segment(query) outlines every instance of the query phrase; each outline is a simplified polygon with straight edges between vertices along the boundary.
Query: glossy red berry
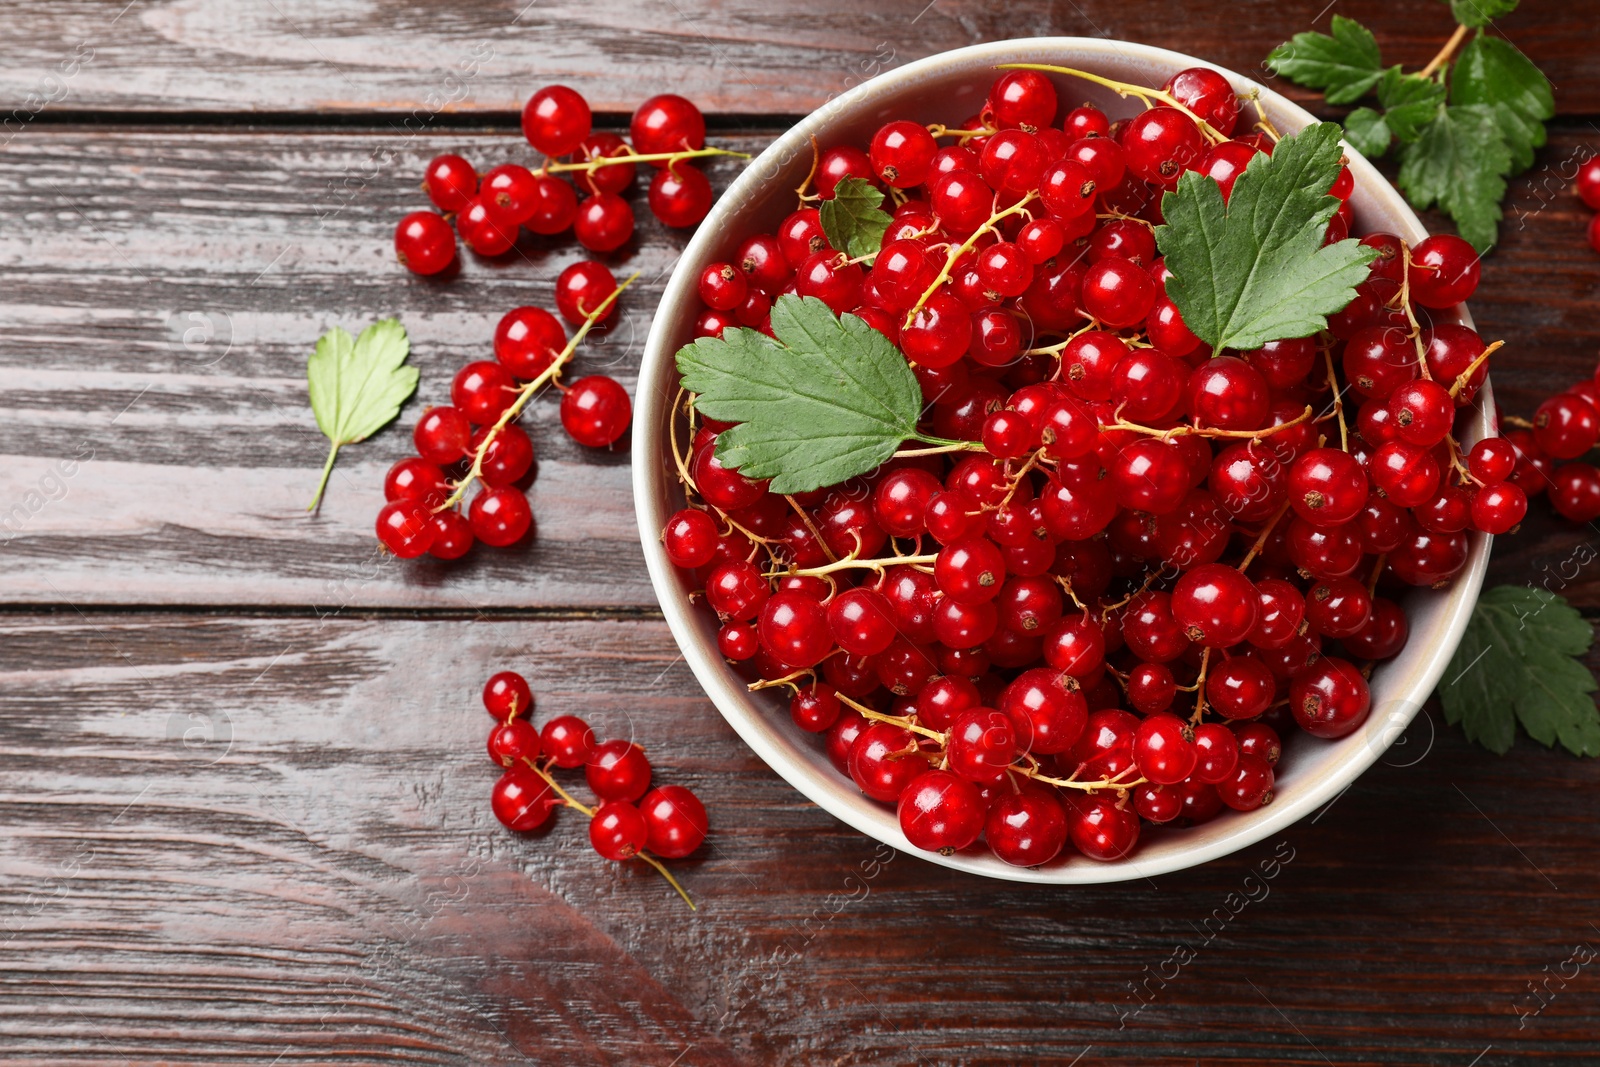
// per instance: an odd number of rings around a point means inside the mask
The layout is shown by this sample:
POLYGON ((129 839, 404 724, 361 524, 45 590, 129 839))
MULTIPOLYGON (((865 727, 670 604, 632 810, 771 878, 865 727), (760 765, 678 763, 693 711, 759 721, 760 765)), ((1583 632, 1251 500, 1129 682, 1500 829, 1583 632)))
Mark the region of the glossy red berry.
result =
POLYGON ((621 862, 632 858, 644 848, 648 839, 648 828, 644 817, 634 805, 625 801, 613 800, 600 804, 589 824, 589 836, 592 847, 604 858, 621 862))
POLYGON ((934 769, 925 771, 912 781, 900 795, 897 804, 897 815, 901 830, 913 847, 948 854, 972 844, 983 830, 986 808, 982 795, 973 783, 948 771, 934 769))
POLYGON ((415 428, 413 437, 414 443, 423 458, 440 465, 450 465, 465 456, 471 442, 471 427, 468 418, 460 409, 453 407, 434 407, 426 410, 415 428))
POLYGON ((988 708, 978 708, 963 713, 957 717, 950 730, 946 754, 951 771, 970 781, 989 782, 1000 779, 1017 756, 1018 748, 1016 729, 1010 717, 1000 711, 988 708))
POLYGON ((1572 393, 1562 393, 1545 400, 1536 410, 1533 420, 1533 440, 1545 454, 1556 459, 1574 459, 1589 451, 1600 437, 1600 413, 1586 400, 1572 393))
POLYGON ((635 222, 631 206, 619 196, 609 193, 598 193, 588 197, 579 203, 573 223, 573 230, 578 242, 586 248, 598 252, 611 252, 622 246, 633 234, 635 222))
POLYGON ((1270 765, 1257 756, 1241 752, 1231 776, 1216 787, 1217 794, 1226 806, 1238 811, 1251 811, 1271 802, 1274 794, 1275 775, 1270 765))
POLYGON ((828 630, 834 642, 852 656, 872 656, 884 651, 893 641, 897 632, 892 606, 882 594, 870 588, 862 587, 838 593, 826 607, 828 630))
POLYGON ((681 163, 659 170, 653 177, 647 198, 652 212, 668 227, 682 228, 697 225, 708 213, 714 197, 709 180, 701 170, 687 163, 681 163))
POLYGON ((1323 528, 1342 525, 1354 519, 1366 502, 1368 489, 1366 475, 1358 461, 1347 453, 1333 448, 1317 448, 1299 457, 1289 471, 1289 497, 1294 511, 1308 522, 1323 528))
POLYGON ((1205 141, 1194 121, 1174 107, 1158 106, 1144 111, 1129 122, 1122 135, 1121 142, 1127 158, 1127 166, 1138 177, 1154 185, 1166 188, 1174 187, 1183 171, 1198 163, 1205 152, 1205 141))
POLYGON ((575 769, 589 762, 598 743, 592 729, 581 719, 575 716, 563 715, 549 720, 542 729, 540 741, 541 751, 553 760, 556 766, 566 769, 575 769))
POLYGON ((1244 641, 1258 622, 1258 596, 1254 584, 1236 568, 1216 563, 1195 566, 1181 577, 1172 592, 1171 608, 1174 619, 1183 627, 1189 640, 1213 648, 1226 648, 1244 641))
MULTIPOLYGON (((563 270, 557 279, 555 297, 557 309, 563 318, 575 326, 582 325, 588 315, 598 310, 618 288, 612 272, 601 263, 585 260, 573 264, 563 270)), ((614 301, 596 321, 604 322, 615 313, 616 305, 614 301)))
POLYGON ((576 150, 591 130, 592 118, 589 106, 581 95, 565 86, 555 85, 538 90, 527 102, 522 112, 522 128, 527 141, 538 151, 550 157, 564 156, 576 150))
POLYGON ((456 217, 456 228, 462 240, 476 254, 486 257, 500 256, 510 250, 515 243, 519 232, 516 224, 497 219, 480 192, 456 217))
POLYGON ((1027 70, 1014 70, 1006 73, 996 80, 989 93, 988 108, 1002 128, 1013 127, 1033 132, 1053 125, 1057 107, 1057 94, 1054 86, 1048 77, 1039 71, 1027 70))
POLYGON ((649 851, 662 858, 673 859, 688 856, 704 842, 709 830, 709 823, 704 805, 693 792, 683 786, 670 785, 653 788, 641 798, 637 806, 645 821, 648 831, 647 846, 649 851))
MULTIPOLYGON (((639 154, 659 154, 701 149, 705 143, 705 120, 698 108, 685 98, 672 94, 661 94, 645 100, 635 112, 630 123, 630 141, 639 154)), ((667 165, 665 161, 655 161, 652 165, 659 168, 667 165)))
POLYGON ((1233 132, 1240 113, 1239 99, 1228 80, 1212 68, 1194 67, 1181 71, 1168 80, 1163 90, 1223 135, 1230 136, 1233 132))
POLYGON ((412 272, 421 275, 436 274, 449 266, 456 256, 455 235, 442 217, 434 212, 418 211, 409 214, 402 218, 395 231, 395 248, 397 259, 412 272))
POLYGON ((473 423, 480 425, 493 424, 516 399, 517 385, 509 372, 499 363, 487 361, 476 361, 468 364, 459 371, 452 382, 451 391, 452 404, 473 423))
POLYGON ((757 632, 764 650, 786 666, 797 669, 815 666, 833 647, 833 638, 830 631, 828 610, 811 597, 795 592, 781 592, 767 600, 761 611, 757 632))
POLYGON ((1429 448, 1443 440, 1449 432, 1455 413, 1454 401, 1443 386, 1431 379, 1418 379, 1399 386, 1389 397, 1388 406, 1394 425, 1394 433, 1399 439, 1424 448, 1429 448))
MULTIPOLYGON (((894 803, 915 778, 930 766, 918 753, 914 735, 892 723, 875 722, 860 729, 848 751, 848 774, 866 796, 884 802, 894 803)), ((832 729, 836 733, 844 726, 852 725, 853 721, 842 716, 832 729)))
POLYGON ((1229 430, 1258 430, 1267 422, 1270 406, 1269 386, 1264 377, 1244 360, 1234 357, 1218 357, 1210 360, 1193 371, 1188 378, 1188 411, 1200 427, 1229 430))
POLYGON ((418 457, 409 457, 394 464, 385 476, 384 491, 386 501, 411 500, 428 506, 430 510, 444 502, 450 491, 450 484, 443 471, 438 465, 418 457))
POLYGON ((538 730, 526 720, 518 718, 497 725, 490 733, 487 742, 487 752, 492 763, 503 768, 524 766, 537 759, 540 753, 538 730))
POLYGON ((517 307, 503 316, 496 328, 493 345, 496 358, 514 378, 535 379, 550 368, 568 343, 565 331, 556 317, 544 309, 532 307, 517 307))
POLYGON ((544 824, 556 808, 562 806, 562 802, 544 778, 529 767, 510 768, 496 783, 491 794, 491 807, 497 819, 508 828, 518 832, 529 832, 544 824))
POLYGON ((491 718, 501 723, 514 716, 526 718, 534 709, 534 701, 531 689, 523 676, 513 671, 502 671, 491 676, 485 684, 482 694, 482 701, 491 718))
POLYGON ((1108 257, 1090 266, 1083 277, 1082 300, 1084 310, 1101 322, 1119 329, 1131 327, 1143 321, 1153 307, 1156 297, 1155 285, 1147 271, 1131 261, 1120 257, 1108 257))
POLYGON ((424 173, 423 187, 429 198, 441 212, 457 212, 465 208, 478 191, 479 176, 468 161, 456 154, 442 154, 431 160, 424 173))
POLYGON ((1193 729, 1176 716, 1166 713, 1158 713, 1150 716, 1140 723, 1133 740, 1132 754, 1142 775, 1157 784, 1176 784, 1187 778, 1194 769, 1197 754, 1192 743, 1193 729))
POLYGON ((719 536, 717 524, 706 511, 695 508, 683 508, 668 519, 662 536, 665 552, 675 565, 687 569, 702 567, 712 562, 719 536))
POLYGON ((992 600, 1000 593, 1006 574, 1004 557, 993 543, 981 537, 969 537, 946 545, 940 552, 935 564, 935 579, 941 592, 959 602, 971 604, 992 600))
POLYGON ((1293 675, 1290 690, 1290 710, 1300 727, 1316 737, 1335 739, 1351 733, 1366 719, 1370 706, 1370 696, 1366 681, 1357 668, 1347 661, 1336 657, 1323 657, 1293 675))
POLYGON ((460 511, 454 509, 433 513, 434 536, 428 551, 433 557, 444 560, 455 560, 465 555, 475 542, 470 522, 460 511))
POLYGON ((413 559, 425 554, 432 544, 437 531, 431 520, 431 507, 414 500, 401 499, 389 502, 379 511, 376 522, 376 536, 387 550, 401 559, 413 559))
POLYGON ((1516 451, 1506 439, 1498 437, 1489 437, 1476 442, 1467 453, 1467 463, 1470 473, 1482 482, 1489 483, 1504 481, 1510 477, 1516 468, 1516 451))
POLYGON ((1411 300, 1422 306, 1437 309, 1448 308, 1469 298, 1477 288, 1480 275, 1479 256, 1469 243, 1453 235, 1441 234, 1430 237, 1412 248, 1409 280, 1411 300))
POLYGON ((534 448, 528 435, 517 423, 508 423, 489 439, 487 427, 476 434, 472 442, 472 453, 481 455, 478 474, 485 485, 493 487, 509 486, 521 480, 531 469, 534 459, 534 448))
POLYGON ((1473 527, 1487 533, 1497 535, 1510 532, 1521 522, 1527 511, 1527 498, 1520 488, 1510 482, 1498 482, 1484 485, 1474 494, 1471 509, 1473 527))
POLYGON ((643 750, 637 745, 624 739, 608 740, 595 747, 585 765, 586 780, 597 796, 609 801, 637 801, 649 787, 651 768, 643 750))
POLYGON ((468 515, 473 534, 479 540, 493 547, 506 547, 519 541, 529 533, 533 524, 533 517, 526 497, 519 489, 508 487, 486 487, 473 498, 468 515))
POLYGON ((1132 810, 1120 808, 1109 800, 1094 799, 1082 804, 1070 819, 1070 837, 1076 848, 1088 858, 1104 862, 1112 862, 1122 860, 1132 853, 1138 841, 1140 824, 1138 815, 1132 810))
POLYGON ((1043 789, 1024 787, 1019 793, 1003 793, 991 804, 984 823, 984 839, 997 857, 1009 864, 1026 867, 1036 866, 1053 860, 1065 845, 1068 835, 1067 815, 1060 802, 1043 789))
POLYGON ((592 448, 610 447, 626 432, 631 421, 631 403, 625 389, 613 379, 603 375, 590 375, 575 382, 564 393, 560 408, 560 415, 563 427, 576 442, 592 448))
POLYGON ((910 188, 923 184, 929 174, 933 158, 938 149, 937 143, 930 132, 920 124, 906 120, 896 120, 883 125, 873 136, 869 152, 873 170, 882 181, 897 188, 910 188))

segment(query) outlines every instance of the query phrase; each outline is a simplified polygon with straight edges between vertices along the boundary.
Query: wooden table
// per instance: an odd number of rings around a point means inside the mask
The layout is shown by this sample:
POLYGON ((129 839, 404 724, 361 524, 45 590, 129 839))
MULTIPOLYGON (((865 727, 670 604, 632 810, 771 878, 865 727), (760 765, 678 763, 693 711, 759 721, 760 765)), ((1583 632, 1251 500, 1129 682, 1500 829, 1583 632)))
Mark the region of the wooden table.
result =
MULTIPOLYGON (((979 881, 879 848, 803 801, 744 747, 700 693, 659 617, 635 541, 626 458, 573 447, 544 401, 529 420, 539 453, 536 542, 449 565, 396 563, 378 554, 370 531, 386 466, 407 452, 414 413, 445 396, 455 367, 486 354, 494 321, 516 303, 551 304, 554 275, 577 255, 570 241, 527 242, 503 261, 471 260, 447 283, 412 278, 393 263, 389 234, 401 213, 425 205, 416 185, 425 159, 449 149, 486 162, 527 158, 514 116, 530 91, 557 80, 580 88, 612 128, 648 93, 678 90, 706 107, 717 143, 755 150, 798 115, 877 70, 968 42, 1050 33, 1143 39, 1249 71, 1281 39, 1326 20, 1320 2, 995 4, 990 0, 820 0, 785 11, 768 0, 465 4, 287 0, 19 0, 9 6, 1 49, 0 253, 5 291, 0 327, 0 602, 0 1063, 912 1064, 1597 1063, 1600 972, 1563 963, 1600 938, 1593 765, 1523 740, 1503 759, 1471 747, 1431 709, 1392 753, 1327 810, 1245 853, 1153 882, 1057 891, 979 881), (598 860, 574 817, 529 840, 506 833, 491 816, 478 686, 508 665, 532 678, 544 712, 573 712, 647 743, 662 777, 697 789, 713 813, 711 843, 676 869, 701 906, 691 915, 647 868, 598 860), (305 400, 304 361, 318 333, 390 314, 408 325, 423 385, 400 422, 344 455, 319 515, 303 513, 325 450, 305 400)), ((1594 365, 1600 268, 1563 175, 1597 144, 1596 3, 1529 4, 1500 27, 1551 75, 1561 112, 1535 170, 1515 182, 1503 236, 1473 308, 1486 336, 1510 340, 1495 377, 1505 410, 1520 413, 1594 365)), ((631 387, 651 309, 684 239, 641 215, 638 237, 614 263, 645 274, 604 344, 582 355, 631 387)), ((1496 581, 1558 581, 1581 607, 1600 608, 1594 565, 1551 579, 1595 533, 1539 517, 1496 548, 1496 581)), ((1451 27, 1436 2, 1340 4, 1375 29, 1391 63, 1422 64, 1451 27)))

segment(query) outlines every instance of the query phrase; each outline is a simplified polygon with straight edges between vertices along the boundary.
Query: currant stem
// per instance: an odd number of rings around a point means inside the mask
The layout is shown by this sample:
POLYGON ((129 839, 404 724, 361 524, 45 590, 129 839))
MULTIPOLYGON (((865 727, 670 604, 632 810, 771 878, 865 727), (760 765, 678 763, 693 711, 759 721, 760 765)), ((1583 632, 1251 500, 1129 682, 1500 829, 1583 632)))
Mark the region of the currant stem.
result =
POLYGON ((971 138, 991 136, 1000 131, 992 128, 986 127, 973 130, 959 129, 953 129, 939 123, 931 123, 926 126, 932 136, 936 138, 949 136, 964 141, 971 138))
POLYGON ((1402 271, 1402 280, 1399 300, 1409 325, 1409 336, 1416 350, 1421 379, 1431 380, 1431 373, 1426 360, 1426 351, 1421 339, 1421 329, 1412 309, 1409 293, 1409 275, 1411 263, 1409 246, 1402 240, 1401 245, 1402 271))
POLYGON ((1497 340, 1491 344, 1458 376, 1448 392, 1453 400, 1469 382, 1471 377, 1488 359, 1495 352, 1504 346, 1505 340, 1497 340))
POLYGON ((1122 791, 1147 783, 1148 779, 1141 777, 1127 781, 1120 780, 1133 769, 1126 769, 1115 776, 1092 782, 1085 782, 1048 776, 1041 773, 1035 768, 1018 765, 1013 765, 1008 769, 1039 782, 1063 788, 1069 788, 1089 792, 1111 789, 1122 791))
POLYGON ((681 885, 665 866, 657 858, 642 850, 633 857, 653 866, 691 909, 691 911, 697 911, 697 907, 681 885))
POLYGON ((1159 429, 1125 421, 1119 418, 1115 422, 1101 426, 1101 430, 1123 430, 1168 439, 1173 437, 1190 435, 1212 438, 1244 439, 1258 441, 1303 423, 1313 416, 1314 410, 1309 404, 1301 414, 1291 421, 1262 430, 1226 430, 1182 425, 1166 429, 1159 429))
POLYGON ((1118 81, 1071 68, 1043 64, 1013 63, 998 65, 996 69, 1010 70, 1024 69, 1057 73, 1084 79, 1112 90, 1122 97, 1136 97, 1148 108, 1153 106, 1152 99, 1179 110, 1196 122, 1205 136, 1213 143, 1220 143, 1229 139, 1186 106, 1166 92, 1118 81))
POLYGON ((315 512, 319 505, 327 485, 341 445, 337 442, 330 442, 331 446, 313 498, 306 510, 309 513, 315 512))
POLYGON ((939 273, 906 315, 904 325, 909 327, 917 314, 940 287, 949 280, 954 266, 961 256, 973 248, 979 238, 995 230, 997 224, 1005 218, 1019 214, 1027 213, 1027 205, 1040 196, 1036 189, 1029 192, 1009 207, 992 213, 989 219, 960 244, 949 249, 945 263, 939 273))
POLYGON ((1468 34, 1470 28, 1465 25, 1458 25, 1455 31, 1440 50, 1416 76, 1427 79, 1443 66, 1468 34))
POLYGON ((676 152, 640 154, 633 152, 631 148, 625 153, 602 156, 580 162, 562 163, 546 163, 540 173, 553 173, 576 172, 591 173, 601 167, 623 164, 665 162, 670 166, 691 159, 718 156, 731 156, 747 160, 751 158, 750 154, 721 148, 705 147, 699 149, 676 152))
POLYGON ((547 770, 539 766, 534 761, 524 757, 523 762, 538 774, 562 800, 565 805, 579 811, 587 817, 592 819, 594 815, 594 809, 588 807, 575 799, 549 774, 547 770))
POLYGON ((1196 706, 1190 720, 1191 724, 1199 724, 1202 720, 1204 712, 1206 708, 1205 683, 1209 667, 1209 663, 1213 648, 1207 647, 1203 652, 1199 671, 1195 685, 1196 699, 1196 706))
POLYGON ((1282 519, 1290 507, 1290 502, 1285 500, 1260 532, 1252 546, 1237 568, 1242 575, 1263 548, 1267 540, 1276 526, 1282 519))
POLYGON ((1330 346, 1323 350, 1327 375, 1327 380, 1332 396, 1332 406, 1339 425, 1341 451, 1348 452, 1348 431, 1343 409, 1342 390, 1337 381, 1332 358, 1332 350, 1330 346))
POLYGON ((519 388, 517 397, 486 432, 481 443, 475 452, 471 468, 457 485, 449 498, 433 510, 437 512, 451 509, 460 503, 468 487, 481 477, 482 465, 488 450, 507 424, 516 419, 529 401, 542 386, 558 378, 578 346, 594 326, 615 302, 622 292, 641 276, 641 272, 635 272, 618 286, 591 311, 586 314, 585 320, 561 352, 542 373, 519 388))
POLYGON ((939 742, 943 745, 947 740, 947 735, 916 723, 908 717, 888 715, 865 706, 841 693, 835 693, 839 700, 852 708, 870 721, 884 722, 899 726, 909 731, 939 742))
POLYGON ((1368 581, 1367 586, 1369 597, 1375 595, 1376 587, 1387 562, 1387 553, 1380 553, 1376 558, 1375 564, 1368 581))
POLYGON ((873 559, 861 559, 852 555, 828 564, 810 568, 793 569, 768 575, 768 577, 799 576, 825 576, 835 572, 850 569, 869 569, 881 572, 886 567, 898 565, 931 564, 937 561, 938 553, 920 555, 892 557, 873 559))

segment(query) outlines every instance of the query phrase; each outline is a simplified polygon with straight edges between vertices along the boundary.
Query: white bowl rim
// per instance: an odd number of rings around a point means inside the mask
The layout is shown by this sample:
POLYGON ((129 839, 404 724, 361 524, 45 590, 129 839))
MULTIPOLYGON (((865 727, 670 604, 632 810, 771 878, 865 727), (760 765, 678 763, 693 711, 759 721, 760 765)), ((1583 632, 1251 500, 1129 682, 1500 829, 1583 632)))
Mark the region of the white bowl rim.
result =
MULTIPOLYGON (((1249 813, 1226 813, 1237 824, 1227 833, 1208 842, 1169 850, 1141 862, 1139 849, 1126 859, 1110 863, 1087 861, 1028 868, 1010 866, 987 852, 930 853, 909 844, 891 808, 840 788, 851 784, 825 761, 797 761, 775 744, 741 679, 695 634, 695 608, 683 595, 659 536, 667 515, 655 503, 664 445, 655 420, 636 415, 631 459, 633 487, 641 541, 651 581, 669 627, 688 665, 723 717, 767 765, 810 800, 855 830, 923 860, 983 877, 1042 884, 1101 884, 1171 873, 1227 856, 1279 832, 1335 799, 1402 735, 1440 679, 1467 625, 1487 568, 1491 537, 1473 534, 1467 564, 1448 589, 1444 624, 1434 629, 1426 660, 1406 678, 1402 693, 1386 702, 1396 709, 1380 718, 1376 711, 1358 732, 1333 744, 1367 738, 1324 777, 1277 795, 1273 803, 1249 813)), ((1042 37, 991 42, 951 50, 885 71, 829 101, 787 131, 747 165, 688 243, 665 290, 646 342, 636 393, 639 407, 663 392, 676 372, 673 354, 665 348, 673 328, 665 311, 696 283, 683 265, 697 263, 717 236, 717 210, 760 193, 765 168, 808 148, 812 137, 822 135, 834 113, 861 104, 885 87, 955 64, 989 65, 1012 60, 1019 48, 1046 54, 1070 49, 1092 72, 1094 59, 1115 56, 1178 69, 1205 65, 1226 76, 1241 95, 1256 93, 1265 110, 1308 124, 1317 118, 1270 88, 1213 63, 1178 52, 1136 43, 1077 37, 1042 37)), ((1413 245, 1428 233, 1402 197, 1368 161, 1347 144, 1346 154, 1358 187, 1385 200, 1387 209, 1407 225, 1400 235, 1413 245)), ((1487 432, 1493 396, 1486 382, 1477 402, 1476 434, 1487 432)), ((1463 307, 1462 323, 1473 325, 1463 307)))

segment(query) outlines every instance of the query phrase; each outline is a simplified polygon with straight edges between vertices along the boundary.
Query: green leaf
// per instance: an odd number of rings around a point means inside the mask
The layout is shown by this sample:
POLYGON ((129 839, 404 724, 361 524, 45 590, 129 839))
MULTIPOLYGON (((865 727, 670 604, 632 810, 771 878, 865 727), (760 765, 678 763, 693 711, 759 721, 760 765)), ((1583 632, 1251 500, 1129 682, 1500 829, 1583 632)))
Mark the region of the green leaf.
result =
POLYGON ((1393 136, 1383 116, 1371 108, 1362 107, 1354 110, 1347 115, 1344 122, 1345 133, 1349 143, 1363 155, 1375 160, 1388 152, 1393 136))
POLYGON ((384 319, 366 328, 355 340, 341 327, 333 327, 319 339, 307 365, 308 392, 316 421, 331 445, 316 494, 308 510, 317 508, 340 447, 365 439, 395 418, 402 403, 416 391, 418 370, 404 364, 409 354, 409 339, 403 326, 395 319, 384 319))
POLYGON ((1270 341, 1311 335, 1326 326, 1326 316, 1347 307, 1376 252, 1351 239, 1323 246, 1326 227, 1339 202, 1327 192, 1338 175, 1343 153, 1337 124, 1318 123, 1280 141, 1271 155, 1257 154, 1238 178, 1226 203, 1215 180, 1187 171, 1161 204, 1166 223, 1154 232, 1169 271, 1168 292, 1191 331, 1217 349, 1250 350, 1270 341))
POLYGON ((1448 0, 1453 16, 1459 24, 1474 28, 1481 28, 1489 24, 1492 20, 1508 14, 1518 6, 1518 0, 1448 0))
POLYGON ((881 207, 885 195, 864 179, 848 176, 838 183, 833 198, 822 201, 819 209, 821 228, 831 247, 843 251, 852 258, 875 254, 880 248, 883 237, 893 219, 881 207))
POLYGON ((1534 150, 1546 142, 1545 122, 1555 115, 1551 84, 1525 55, 1507 41, 1479 34, 1460 51, 1451 74, 1450 103, 1458 106, 1483 105, 1492 108, 1501 133, 1511 152, 1514 172, 1525 170, 1532 164, 1534 150))
POLYGON ((1511 151, 1499 133, 1494 110, 1486 105, 1443 106, 1434 121, 1424 127, 1417 141, 1401 148, 1398 183, 1412 204, 1422 210, 1436 204, 1454 219, 1461 235, 1481 253, 1494 244, 1501 212, 1499 204, 1506 191, 1505 177, 1511 167, 1511 151))
POLYGON ((771 323, 776 339, 752 329, 728 328, 720 338, 701 338, 677 351, 676 360, 684 388, 695 394, 696 409, 711 419, 738 423, 718 436, 717 458, 752 479, 769 479, 774 493, 796 493, 834 484, 871 470, 887 460, 905 440, 916 437, 922 402, 916 379, 904 357, 885 336, 854 315, 836 316, 820 299, 780 296, 772 308, 771 323))
POLYGON ((1404 144, 1417 140, 1423 127, 1437 116, 1439 106, 1445 102, 1446 92, 1444 85, 1435 80, 1402 73, 1398 65, 1386 71, 1377 91, 1380 104, 1385 108, 1385 121, 1390 131, 1404 144))
POLYGON ((1332 36, 1315 32, 1302 32, 1272 51, 1267 58, 1267 66, 1276 73, 1308 87, 1323 89, 1328 104, 1351 104, 1372 88, 1383 75, 1379 48, 1372 33, 1356 21, 1336 14, 1331 21, 1332 36))
POLYGON ((1480 595, 1464 636, 1437 691, 1447 722, 1461 725, 1467 738, 1499 754, 1512 748, 1516 722, 1532 737, 1549 747, 1559 743, 1574 755, 1600 756, 1600 713, 1592 696, 1597 682, 1580 660, 1595 639, 1590 624, 1560 596, 1534 587, 1499 586, 1480 595))

